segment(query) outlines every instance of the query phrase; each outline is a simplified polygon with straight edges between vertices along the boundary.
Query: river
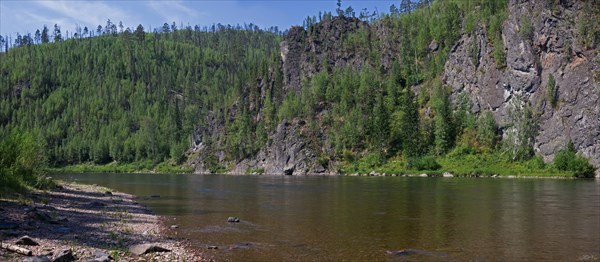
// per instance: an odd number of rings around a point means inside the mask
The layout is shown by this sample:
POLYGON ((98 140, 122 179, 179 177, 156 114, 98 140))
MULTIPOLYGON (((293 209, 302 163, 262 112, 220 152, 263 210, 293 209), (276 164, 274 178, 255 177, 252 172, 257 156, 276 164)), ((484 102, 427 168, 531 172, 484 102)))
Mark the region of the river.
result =
POLYGON ((600 180, 453 178, 390 177, 322 177, 124 174, 54 174, 56 178, 83 183, 96 184, 139 196, 141 202, 179 227, 172 233, 190 240, 192 245, 222 261, 441 261, 490 260, 494 261, 553 260, 567 261, 600 259, 600 180), (229 216, 241 218, 240 223, 227 223, 229 216), (218 246, 214 251, 208 246, 218 246))

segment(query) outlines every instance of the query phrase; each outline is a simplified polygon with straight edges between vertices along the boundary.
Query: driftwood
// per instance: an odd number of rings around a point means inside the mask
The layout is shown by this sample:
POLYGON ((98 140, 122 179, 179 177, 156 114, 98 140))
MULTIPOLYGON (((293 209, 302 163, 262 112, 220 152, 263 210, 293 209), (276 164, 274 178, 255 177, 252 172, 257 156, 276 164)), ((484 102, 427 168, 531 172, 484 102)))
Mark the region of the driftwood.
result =
POLYGON ((32 255, 32 251, 28 249, 22 248, 18 246, 5 243, 0 243, 0 247, 9 251, 15 252, 23 255, 30 256, 32 255))

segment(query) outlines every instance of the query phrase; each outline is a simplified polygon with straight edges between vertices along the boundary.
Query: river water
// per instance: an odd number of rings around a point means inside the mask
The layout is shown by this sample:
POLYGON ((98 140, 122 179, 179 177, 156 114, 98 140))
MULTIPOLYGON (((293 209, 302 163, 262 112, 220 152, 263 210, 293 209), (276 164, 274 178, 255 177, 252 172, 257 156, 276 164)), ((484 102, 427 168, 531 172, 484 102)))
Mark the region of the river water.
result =
POLYGON ((179 227, 172 233, 188 239, 192 245, 221 261, 453 261, 476 260, 496 261, 551 260, 567 261, 600 259, 600 180, 435 178, 405 177, 320 177, 125 174, 60 174, 53 177, 67 180, 100 185, 139 196, 138 200, 179 227), (225 220, 231 216, 241 218, 241 223, 229 223, 225 220), (208 246, 218 246, 217 250, 207 250, 208 246))

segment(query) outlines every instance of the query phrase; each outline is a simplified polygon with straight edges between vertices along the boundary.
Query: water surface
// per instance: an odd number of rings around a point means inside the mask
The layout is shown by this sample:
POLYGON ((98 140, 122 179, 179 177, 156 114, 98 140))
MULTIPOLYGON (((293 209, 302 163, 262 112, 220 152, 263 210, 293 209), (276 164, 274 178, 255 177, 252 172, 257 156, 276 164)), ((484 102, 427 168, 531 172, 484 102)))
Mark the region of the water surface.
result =
POLYGON ((600 259, 600 180, 582 180, 434 178, 380 177, 306 177, 272 176, 177 175, 120 174, 63 174, 54 177, 85 183, 93 183, 140 196, 139 201, 149 206, 155 213, 165 216, 174 224, 178 224, 177 235, 186 238, 195 246, 215 256, 219 260, 248 261, 384 261, 521 260, 559 260, 600 259), (392 255, 386 251, 408 250, 415 251, 410 255, 392 255), (241 223, 226 223, 228 216, 240 217, 241 223), (209 246, 219 246, 218 250, 205 250, 209 246))

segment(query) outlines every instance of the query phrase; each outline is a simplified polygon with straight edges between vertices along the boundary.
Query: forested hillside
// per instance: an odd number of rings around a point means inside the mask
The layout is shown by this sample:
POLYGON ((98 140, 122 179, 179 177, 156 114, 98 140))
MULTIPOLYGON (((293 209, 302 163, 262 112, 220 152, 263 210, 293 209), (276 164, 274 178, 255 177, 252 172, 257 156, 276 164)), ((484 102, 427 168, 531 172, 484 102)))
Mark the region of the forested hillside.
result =
POLYGON ((28 44, 13 48, 1 54, 0 120, 3 135, 13 129, 34 131, 45 139, 50 165, 67 165, 89 162, 104 164, 114 161, 123 162, 150 160, 156 163, 170 159, 181 163, 191 143, 192 134, 196 128, 202 127, 205 117, 209 114, 224 118, 230 106, 242 98, 247 101, 256 95, 256 80, 268 76, 270 65, 279 63, 279 35, 254 28, 245 29, 220 26, 209 30, 172 29, 167 24, 161 32, 145 33, 141 27, 133 33, 128 29, 121 33, 108 31, 98 36, 58 40, 52 43, 28 44))
POLYGON ((29 130, 43 137, 50 165, 145 163, 149 167, 160 163, 189 164, 198 172, 321 174, 368 172, 404 173, 449 171, 460 174, 551 174, 567 171, 579 176, 592 177, 593 169, 584 157, 600 162, 600 148, 593 142, 600 134, 593 102, 600 97, 597 46, 600 42, 600 27, 591 21, 600 17, 597 4, 549 1, 539 4, 500 0, 488 1, 421 1, 417 4, 406 1, 384 13, 354 10, 338 2, 337 14, 325 13, 307 17, 302 27, 292 27, 284 33, 249 26, 243 27, 179 28, 168 24, 153 32, 144 32, 143 28, 117 30, 111 21, 93 37, 89 33, 62 40, 55 30, 52 41, 36 44, 38 37, 21 37, 16 46, 1 53, 0 114, 0 134, 5 135, 16 130, 29 130), (578 128, 590 132, 559 136, 569 126, 553 127, 553 115, 564 115, 562 122, 573 121, 567 113, 589 104, 582 118, 589 119, 578 128), (558 67, 548 67, 542 58, 551 52, 568 60, 558 67), (588 95, 569 98, 570 76, 588 79, 572 88, 588 95), (550 51, 553 42, 536 43, 541 37, 561 39, 561 46, 550 51), (540 142, 549 139, 547 133, 556 134, 552 147, 540 142), (548 164, 560 150, 562 163, 548 164), (583 57, 577 66, 571 62, 583 57))

